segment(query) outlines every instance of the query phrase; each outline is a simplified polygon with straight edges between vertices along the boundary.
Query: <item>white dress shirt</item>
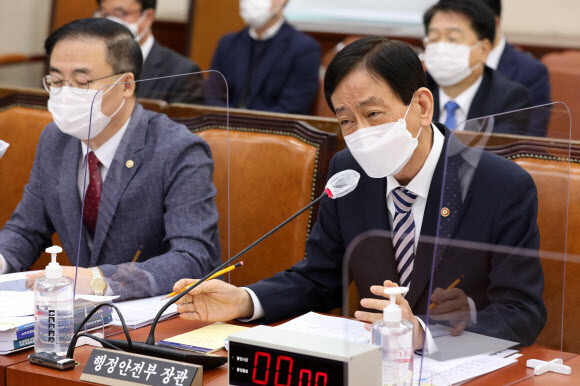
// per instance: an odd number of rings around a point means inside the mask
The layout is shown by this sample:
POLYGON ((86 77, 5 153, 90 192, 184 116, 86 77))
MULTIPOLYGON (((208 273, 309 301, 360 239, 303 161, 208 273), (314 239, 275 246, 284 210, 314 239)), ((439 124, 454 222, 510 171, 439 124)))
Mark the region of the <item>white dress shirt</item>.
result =
POLYGON ((265 31, 262 36, 258 36, 258 33, 257 33, 255 28, 250 27, 249 29, 249 33, 251 37, 255 40, 263 40, 261 41, 267 40, 275 36, 282 26, 284 24, 285 20, 284 18, 280 18, 276 23, 265 31))
POLYGON ((152 34, 151 34, 140 47, 142 52, 143 60, 144 64, 152 48, 154 43, 154 39, 152 34))
POLYGON ((439 122, 444 123, 447 119, 447 113, 444 106, 450 101, 454 101, 460 106, 455 111, 456 130, 463 130, 463 124, 467 119, 468 113, 476 93, 483 79, 483 74, 474 83, 456 98, 451 98, 445 93, 441 87, 439 89, 439 102, 440 114, 439 122))
POLYGON ((505 36, 502 35, 498 44, 498 45, 493 48, 490 52, 487 59, 486 64, 489 67, 495 70, 497 70, 501 57, 505 49, 507 41, 506 42, 505 36))

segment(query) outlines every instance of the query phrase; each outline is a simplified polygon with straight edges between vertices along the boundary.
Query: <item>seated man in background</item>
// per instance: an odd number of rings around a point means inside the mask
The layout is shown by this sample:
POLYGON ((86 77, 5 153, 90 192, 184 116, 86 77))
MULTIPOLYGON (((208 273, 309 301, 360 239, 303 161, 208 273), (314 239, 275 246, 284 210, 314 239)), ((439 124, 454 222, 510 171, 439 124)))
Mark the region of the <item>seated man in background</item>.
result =
MULTIPOLYGON (((349 261, 349 276, 357 285, 362 306, 368 311, 357 311, 354 316, 368 323, 383 317, 380 312, 388 303, 384 298, 383 286, 403 285, 411 288, 405 298, 397 297, 404 318, 414 323, 415 347, 422 348, 424 338, 430 347, 429 335, 418 315, 425 315, 431 301, 437 303, 430 315, 455 314, 478 314, 475 321, 462 320, 455 326, 457 334, 467 327, 482 333, 526 344, 533 343, 546 322, 546 310, 543 303, 543 271, 538 257, 485 253, 475 258, 454 248, 445 248, 437 270, 455 278, 458 273, 466 277, 456 288, 447 290, 434 279, 434 294, 428 295, 433 259, 432 248, 420 241, 420 236, 436 236, 441 204, 452 209, 446 218, 454 225, 439 233, 440 237, 527 249, 537 254, 539 240, 536 187, 530 175, 517 164, 493 154, 459 145, 460 152, 447 151, 454 138, 444 125, 432 123, 432 116, 437 107, 428 88, 421 63, 414 51, 404 43, 386 38, 370 36, 351 43, 338 53, 328 67, 324 82, 324 90, 329 107, 335 112, 348 148, 336 154, 330 164, 329 176, 351 168, 362 174, 354 192, 335 200, 321 200, 317 219, 306 245, 306 258, 285 271, 244 288, 238 288, 219 280, 206 281, 183 297, 178 310, 185 320, 222 321, 238 318, 268 323, 296 316, 311 311, 327 312, 342 305, 345 251, 358 236, 370 230, 394 231, 394 242, 381 248, 375 264, 362 264, 354 258, 349 261), (466 194, 441 197, 446 158, 451 154, 457 161, 458 176, 469 184, 459 184, 466 194), (479 162, 474 166, 465 155, 475 152, 479 162)), ((179 291, 193 280, 185 279, 175 284, 174 291, 179 291)))
MULTIPOLYGON (((423 19, 426 34, 424 60, 427 71, 428 87, 434 96, 435 104, 433 120, 444 124, 452 130, 467 120, 530 107, 531 100, 528 92, 523 86, 507 79, 501 74, 485 65, 495 39, 495 19, 491 10, 479 0, 441 0, 425 12, 423 19)), ((519 127, 496 124, 493 132, 519 134, 527 128, 525 122, 519 127)))
POLYGON ((505 37, 500 30, 500 24, 502 8, 501 0, 483 0, 494 12, 496 19, 496 27, 495 38, 492 49, 488 56, 486 63, 487 66, 499 72, 507 78, 521 84, 527 88, 531 96, 531 104, 534 106, 551 103, 549 74, 545 65, 530 54, 519 50, 506 41, 505 37))
MULTIPOLYGON (((494 12, 496 19, 496 30, 493 48, 489 54, 486 63, 487 66, 497 71, 509 79, 526 87, 531 97, 531 106, 537 106, 551 103, 551 89, 549 75, 547 68, 542 62, 530 54, 517 49, 507 42, 505 37, 500 30, 500 23, 502 8, 501 0, 483 0, 494 12)), ((549 111, 537 110, 532 117, 530 134, 537 136, 545 136, 547 130, 549 118, 549 111)))
MULTIPOLYGON (((97 17, 106 17, 125 26, 133 33, 135 40, 139 43, 143 56, 143 66, 140 79, 145 79, 190 73, 200 71, 200 67, 189 59, 158 43, 154 38, 151 29, 155 18, 156 0, 97 0, 98 9, 96 13, 97 17)), ((160 79, 141 83, 137 88, 137 96, 141 98, 158 99, 164 100, 169 103, 176 102, 204 104, 202 75, 197 76, 188 76, 160 79)))
MULTIPOLYGON (((229 90, 229 107, 286 113, 309 114, 318 91, 321 54, 318 44, 309 36, 296 30, 284 21, 283 10, 288 0, 240 0, 240 14, 248 27, 239 32, 229 34, 221 38, 212 60, 211 69, 219 71, 226 79, 229 90)), ((208 104, 225 106, 225 101, 214 96, 225 95, 221 78, 211 74, 207 100, 208 104)))
MULTIPOLYGON (((0 272, 23 271, 29 268, 51 242, 52 236, 56 231, 72 264, 78 262, 77 293, 119 294, 122 299, 154 296, 170 291, 173 282, 186 274, 202 276, 218 265, 220 258, 215 190, 212 180, 213 162, 209 146, 200 138, 161 114, 145 110, 136 102, 134 79, 139 76, 143 56, 131 33, 119 24, 103 18, 91 18, 74 21, 54 31, 44 42, 49 62, 49 74, 42 79, 49 94, 48 109, 55 120, 42 131, 30 176, 21 200, 10 219, 0 232, 0 272), (141 252, 137 262, 131 262, 137 251, 141 252)), ((64 267, 64 275, 75 279, 75 267, 64 267)), ((29 275, 28 286, 44 272, 29 275)))

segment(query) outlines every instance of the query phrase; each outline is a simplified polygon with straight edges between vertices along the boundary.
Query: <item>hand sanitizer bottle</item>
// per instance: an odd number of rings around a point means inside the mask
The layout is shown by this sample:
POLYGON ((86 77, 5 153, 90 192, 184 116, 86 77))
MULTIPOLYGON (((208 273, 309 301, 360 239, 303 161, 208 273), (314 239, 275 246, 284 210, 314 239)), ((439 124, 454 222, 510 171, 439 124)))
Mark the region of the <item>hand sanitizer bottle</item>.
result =
POLYGON ((385 294, 390 296, 390 304, 384 308, 383 315, 383 320, 377 320, 372 325, 372 343, 382 347, 383 358, 382 363, 382 386, 411 386, 413 381, 413 355, 414 351, 413 338, 413 325, 410 321, 402 320, 402 313, 400 308, 396 303, 396 296, 407 294, 408 287, 391 287, 384 290, 385 294))
POLYGON ((63 251, 60 246, 53 246, 46 249, 46 252, 51 254, 52 261, 46 266, 45 277, 37 278, 34 285, 35 297, 35 311, 34 338, 35 352, 54 352, 60 355, 65 355, 73 335, 74 317, 73 281, 67 277, 63 277, 62 268, 57 261, 57 254, 63 251))

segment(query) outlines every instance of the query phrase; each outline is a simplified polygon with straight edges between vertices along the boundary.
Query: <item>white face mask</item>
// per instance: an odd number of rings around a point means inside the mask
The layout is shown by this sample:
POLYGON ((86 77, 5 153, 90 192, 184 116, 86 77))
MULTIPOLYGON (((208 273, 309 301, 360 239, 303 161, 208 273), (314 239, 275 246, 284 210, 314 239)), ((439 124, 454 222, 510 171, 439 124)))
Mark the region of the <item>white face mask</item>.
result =
POLYGON ((145 14, 142 14, 140 18, 134 23, 129 23, 123 20, 113 16, 107 16, 106 18, 110 20, 118 23, 128 28, 134 37, 135 40, 139 43, 142 39, 147 33, 149 29, 146 29, 139 34, 138 30, 141 23, 145 16, 145 14))
POLYGON ((470 75, 474 69, 478 67, 481 63, 480 62, 470 69, 469 64, 471 49, 476 47, 480 44, 479 42, 473 46, 468 46, 454 43, 440 42, 436 43, 431 43, 426 46, 424 58, 425 64, 429 73, 438 85, 443 86, 449 86, 454 85, 460 82, 470 75))
MULTIPOLYGON (((48 102, 48 109, 58 127, 64 134, 68 134, 81 140, 85 140, 89 139, 89 126, 90 128, 90 139, 92 139, 101 133, 123 106, 125 102, 125 98, 117 109, 110 117, 103 114, 101 108, 103 96, 113 88, 112 85, 105 93, 95 90, 88 90, 82 94, 78 94, 70 87, 63 87, 58 94, 50 94, 48 102), (91 104, 92 106, 92 116, 91 113, 91 104)), ((114 83, 117 84, 124 74, 114 83)))
POLYGON ((277 11, 278 10, 271 10, 272 4, 272 0, 240 0, 239 11, 240 9, 240 15, 246 24, 255 29, 264 26, 277 11))
POLYGON ((390 175, 394 175, 401 171, 413 154, 418 145, 418 138, 422 128, 414 139, 408 129, 405 120, 412 102, 411 103, 408 107, 404 117, 395 122, 391 122, 375 126, 359 129, 353 133, 345 136, 344 138, 347 145, 355 159, 366 173, 373 178, 383 178, 390 175))

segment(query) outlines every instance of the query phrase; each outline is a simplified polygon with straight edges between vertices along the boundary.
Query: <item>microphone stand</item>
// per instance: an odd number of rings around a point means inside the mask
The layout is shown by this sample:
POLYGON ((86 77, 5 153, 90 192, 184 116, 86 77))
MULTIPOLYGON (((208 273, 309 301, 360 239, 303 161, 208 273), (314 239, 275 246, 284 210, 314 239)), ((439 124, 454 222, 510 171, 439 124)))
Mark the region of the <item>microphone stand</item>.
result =
POLYGON ((146 342, 147 345, 155 345, 155 329, 158 322, 162 315, 169 306, 173 304, 217 272, 223 269, 229 265, 258 244, 301 214, 323 199, 329 194, 325 191, 316 199, 290 217, 254 242, 230 259, 219 266, 199 280, 195 284, 188 288, 180 294, 175 296, 166 303, 159 311, 153 321, 152 324, 149 335, 146 342))

